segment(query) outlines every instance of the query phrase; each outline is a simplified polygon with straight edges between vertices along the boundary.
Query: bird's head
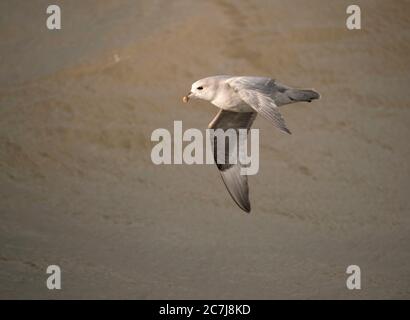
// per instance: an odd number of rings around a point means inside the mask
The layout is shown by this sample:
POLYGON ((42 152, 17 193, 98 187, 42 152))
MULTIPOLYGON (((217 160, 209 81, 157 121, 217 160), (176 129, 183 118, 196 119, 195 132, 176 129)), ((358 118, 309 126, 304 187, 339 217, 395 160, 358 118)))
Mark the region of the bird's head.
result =
POLYGON ((212 101, 214 99, 218 85, 215 79, 209 78, 206 78, 199 80, 192 84, 191 89, 191 90, 187 95, 182 98, 185 103, 189 101, 189 99, 200 99, 208 101, 212 101))

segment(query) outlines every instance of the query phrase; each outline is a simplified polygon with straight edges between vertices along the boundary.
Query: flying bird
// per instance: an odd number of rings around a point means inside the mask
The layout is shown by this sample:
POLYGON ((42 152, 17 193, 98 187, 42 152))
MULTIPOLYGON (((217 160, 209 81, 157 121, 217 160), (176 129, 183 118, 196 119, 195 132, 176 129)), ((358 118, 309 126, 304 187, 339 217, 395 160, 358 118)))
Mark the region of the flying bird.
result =
MULTIPOLYGON (((223 75, 204 78, 193 83, 189 94, 183 97, 185 104, 191 99, 200 99, 208 101, 220 109, 215 117, 207 127, 211 129, 233 130, 245 129, 249 130, 258 113, 284 133, 291 134, 279 110, 280 106, 298 102, 308 102, 320 98, 320 94, 311 89, 297 89, 281 84, 275 80, 265 77, 243 76, 232 76, 223 75)), ((233 199, 242 210, 249 213, 251 209, 247 175, 240 175, 241 163, 219 163, 217 139, 215 137, 213 141, 214 149, 214 159, 227 189, 233 199)), ((230 149, 225 146, 223 158, 228 159, 230 149)))

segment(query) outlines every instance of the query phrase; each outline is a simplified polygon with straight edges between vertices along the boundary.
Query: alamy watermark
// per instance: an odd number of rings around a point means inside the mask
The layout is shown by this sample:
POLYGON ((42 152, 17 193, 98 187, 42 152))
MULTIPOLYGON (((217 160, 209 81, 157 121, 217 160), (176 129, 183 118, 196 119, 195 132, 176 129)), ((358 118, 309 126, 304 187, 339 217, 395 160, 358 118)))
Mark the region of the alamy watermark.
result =
MULTIPOLYGON (((49 30, 61 30, 61 9, 59 5, 52 4, 47 7, 46 12, 50 16, 48 16, 46 21, 46 25, 49 30)), ((346 21, 346 27, 350 30, 361 30, 361 10, 359 6, 352 4, 347 7, 346 12, 349 15, 346 21)))
POLYGON ((46 273, 51 275, 48 276, 46 281, 46 285, 49 290, 60 290, 61 288, 61 268, 57 265, 49 265, 46 270, 46 273))
POLYGON ((350 290, 361 290, 361 270, 359 266, 357 265, 349 265, 346 270, 346 274, 350 274, 346 281, 346 287, 350 290))
POLYGON ((49 14, 46 21, 46 25, 49 30, 60 30, 61 28, 61 10, 59 6, 57 5, 49 5, 46 10, 46 13, 49 14))
POLYGON ((349 14, 349 15, 346 21, 346 27, 350 30, 360 30, 361 28, 361 10, 359 6, 357 5, 349 5, 346 10, 346 13, 349 14))
POLYGON ((152 149, 151 154, 151 159, 153 163, 157 165, 164 164, 214 164, 216 159, 217 164, 241 164, 240 175, 255 175, 259 169, 259 129, 229 129, 225 130, 221 129, 205 129, 205 138, 201 130, 191 128, 183 131, 182 125, 182 121, 174 121, 173 135, 169 130, 162 128, 154 130, 151 135, 151 141, 158 142, 152 149), (184 142, 188 143, 184 147, 184 142))

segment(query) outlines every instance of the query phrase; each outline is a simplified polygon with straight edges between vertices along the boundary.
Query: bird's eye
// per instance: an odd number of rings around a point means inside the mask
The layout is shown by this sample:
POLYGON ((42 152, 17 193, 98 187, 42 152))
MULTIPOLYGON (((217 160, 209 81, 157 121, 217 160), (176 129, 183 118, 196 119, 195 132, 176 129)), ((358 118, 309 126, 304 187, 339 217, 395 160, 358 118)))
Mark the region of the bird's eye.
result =
POLYGON ((203 90, 203 87, 201 86, 196 88, 198 89, 196 90, 203 90))

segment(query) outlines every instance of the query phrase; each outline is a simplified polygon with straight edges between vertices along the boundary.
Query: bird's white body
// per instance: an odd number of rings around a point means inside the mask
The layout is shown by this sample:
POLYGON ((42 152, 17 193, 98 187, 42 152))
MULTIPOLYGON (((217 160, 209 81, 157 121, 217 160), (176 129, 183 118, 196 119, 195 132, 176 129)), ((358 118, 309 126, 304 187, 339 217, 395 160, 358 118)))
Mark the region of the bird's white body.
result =
POLYGON ((211 102, 212 104, 221 109, 230 111, 239 112, 254 112, 254 109, 251 107, 240 98, 238 94, 233 92, 231 93, 228 91, 233 91, 232 89, 229 89, 225 90, 220 90, 218 95, 211 102))
POLYGON ((239 112, 254 112, 254 109, 242 100, 238 93, 229 85, 229 79, 232 79, 232 77, 226 76, 219 76, 216 91, 215 89, 215 94, 213 98, 210 102, 217 107, 221 109, 230 111, 239 112))

